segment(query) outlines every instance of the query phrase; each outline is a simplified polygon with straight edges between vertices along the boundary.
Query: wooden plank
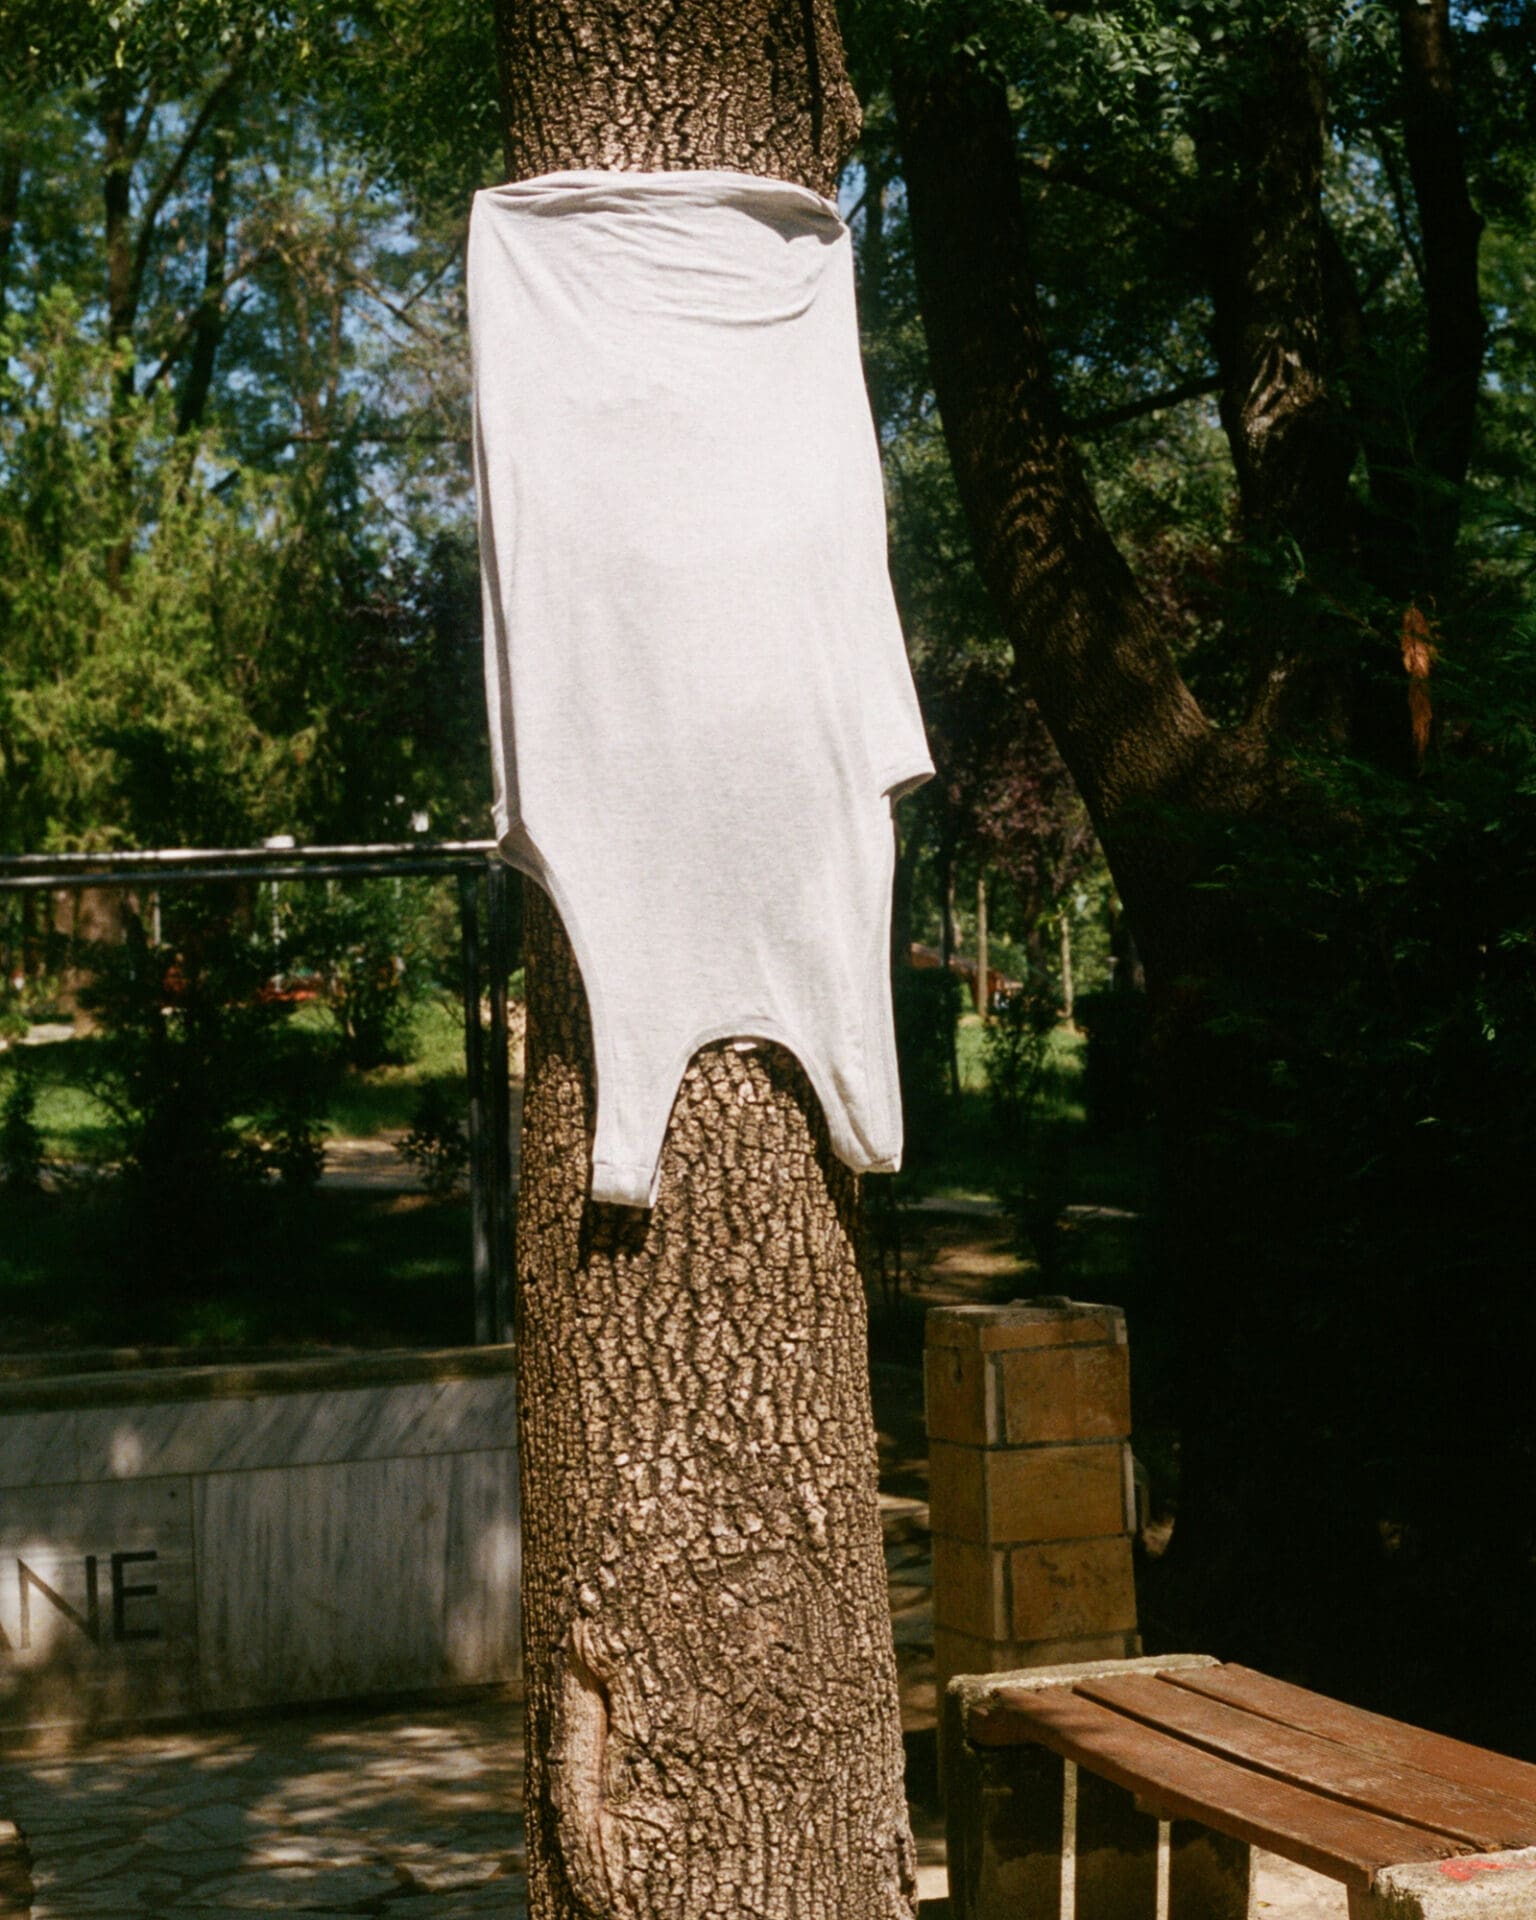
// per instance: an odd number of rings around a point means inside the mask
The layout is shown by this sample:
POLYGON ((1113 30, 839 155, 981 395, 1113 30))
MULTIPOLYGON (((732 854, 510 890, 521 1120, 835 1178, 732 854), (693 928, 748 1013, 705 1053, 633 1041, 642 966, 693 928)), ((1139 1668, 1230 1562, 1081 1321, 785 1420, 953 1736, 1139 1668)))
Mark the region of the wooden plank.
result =
POLYGON ((1138 1794, 1165 1817, 1195 1820, 1221 1833, 1270 1850, 1352 1887, 1365 1889, 1382 1865, 1441 1859, 1468 1850, 1447 1837, 1322 1798, 1288 1782, 1261 1775, 1129 1719, 1064 1687, 1045 1689, 997 1687, 971 1709, 966 1721, 967 1736, 977 1745, 994 1746, 1033 1741, 1138 1794))
POLYGON ((1482 1851, 1536 1845, 1536 1807, 1511 1797, 1464 1786, 1309 1732, 1294 1729, 1223 1702, 1164 1684, 1155 1675, 1095 1677, 1076 1683, 1079 1694, 1204 1749, 1325 1796, 1463 1841, 1482 1851))
POLYGON ((1255 1714, 1468 1787, 1498 1793, 1536 1805, 1536 1766, 1345 1704, 1235 1664, 1165 1673, 1165 1683, 1221 1700, 1255 1714))

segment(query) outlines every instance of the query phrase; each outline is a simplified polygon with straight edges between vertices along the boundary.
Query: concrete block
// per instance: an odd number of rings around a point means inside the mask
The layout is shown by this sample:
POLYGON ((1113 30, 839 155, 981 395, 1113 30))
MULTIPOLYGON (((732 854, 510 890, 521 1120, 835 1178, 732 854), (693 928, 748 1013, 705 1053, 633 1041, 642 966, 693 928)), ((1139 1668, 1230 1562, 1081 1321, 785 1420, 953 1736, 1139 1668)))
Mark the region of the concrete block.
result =
POLYGON ((1157 1920, 1159 1821, 1139 1810, 1133 1795, 1079 1766, 1075 1771, 1075 1920, 1157 1920))
POLYGON ((1251 1849, 1248 1844, 1189 1821, 1173 1821, 1170 1826, 1169 1920, 1247 1920, 1250 1905, 1251 1849))
POLYGON ((1009 1550, 934 1535, 933 1542, 934 1625, 952 1628, 981 1639, 1002 1639, 1008 1637, 1007 1565, 1009 1550))
POLYGON ((191 1484, 182 1477, 116 1485, 55 1486, 9 1490, 0 1504, 0 1726, 17 1727, 146 1717, 195 1711, 198 1703, 191 1484))
POLYGON ((1536 1910, 1536 1847, 1498 1853, 1467 1856, 1432 1863, 1389 1867, 1378 1875, 1371 1894, 1350 1893, 1350 1920, 1528 1920, 1536 1910))
MULTIPOLYGON (((1022 1641, 1074 1638, 1136 1628, 1136 1605, 1130 1540, 1124 1536, 1010 1549, 1011 1615, 1009 1637, 1022 1641)), ((935 1564, 935 1601, 940 1600, 937 1557, 935 1564)), ((964 1620, 957 1618, 946 1622, 973 1631, 964 1620)))
POLYGON ((509 1450, 209 1475, 196 1488, 197 1577, 203 1705, 219 1709, 510 1679, 518 1669, 518 1555, 514 1458, 509 1450))
POLYGON ((989 1353, 1016 1349, 1075 1345, 1126 1344, 1124 1314, 1119 1307, 1085 1302, 1025 1300, 1000 1305, 939 1307, 929 1310, 926 1322, 926 1344, 930 1347, 954 1347, 989 1353))
POLYGON ((1112 1443, 987 1451, 984 1469, 986 1539, 996 1543, 1054 1541, 1120 1534, 1124 1523, 1124 1492, 1121 1447, 1112 1443))
POLYGON ((25 1840, 13 1822, 0 1819, 0 1920, 26 1920, 31 1914, 34 1894, 30 1853, 25 1840))
POLYGON ((504 1448, 515 1441, 515 1385, 511 1373, 500 1376, 372 1384, 353 1389, 276 1393, 260 1397, 156 1402, 81 1410, 72 1417, 78 1434, 79 1477, 87 1480, 132 1478, 167 1473, 209 1473, 504 1448))
POLYGON ((81 1373, 37 1365, 0 1384, 0 1728, 149 1720, 204 1710, 508 1680, 518 1671, 519 1518, 515 1464, 515 1385, 510 1348, 155 1365, 151 1355, 102 1353, 81 1373))
POLYGON ((1101 1344, 1007 1351, 998 1355, 1003 1417, 1002 1439, 1009 1445, 1044 1442, 1125 1439, 1131 1434, 1128 1347, 1101 1344))
POLYGON ((990 1454, 979 1446, 963 1446, 940 1440, 929 1441, 929 1503, 931 1532, 957 1539, 981 1543, 989 1539, 985 1468, 990 1454))
POLYGON ((986 1355, 952 1346, 928 1346, 925 1350, 925 1407, 928 1438, 982 1447, 1000 1438, 1000 1415, 997 1405, 997 1381, 986 1355))
POLYGON ((1070 1663, 1101 1662, 1116 1668, 1124 1660, 1137 1658, 1141 1650, 1138 1633, 1123 1631, 1079 1638, 1021 1642, 1010 1639, 984 1639, 936 1625, 934 1629, 935 1681, 940 1693, 954 1676, 1012 1672, 1027 1668, 1048 1668, 1070 1663))
POLYGON ((977 1750, 964 1740, 959 1721, 961 1698, 953 1693, 946 1700, 942 1732, 950 1920, 1059 1920, 1061 1909, 1065 1762, 1042 1748, 1026 1746, 992 1751, 977 1750))

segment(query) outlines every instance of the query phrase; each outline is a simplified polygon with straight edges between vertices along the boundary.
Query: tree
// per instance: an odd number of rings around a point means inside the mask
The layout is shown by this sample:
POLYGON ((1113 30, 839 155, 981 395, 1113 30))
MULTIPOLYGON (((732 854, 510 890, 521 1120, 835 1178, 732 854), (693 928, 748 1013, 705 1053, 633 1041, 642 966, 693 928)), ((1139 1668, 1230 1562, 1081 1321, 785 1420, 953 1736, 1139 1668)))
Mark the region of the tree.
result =
MULTIPOLYGON (((1473 1592, 1515 1591, 1492 1549, 1476 1581, 1452 1523, 1458 1484, 1400 1411, 1493 1348, 1510 1313, 1531 1325, 1520 1272, 1527 1211, 1507 1170, 1530 1144, 1530 998, 1511 956, 1530 953, 1514 822, 1530 819, 1528 746, 1497 717, 1533 662, 1519 564, 1500 533, 1473 563, 1465 538, 1480 417, 1490 409, 1478 267, 1484 206, 1529 234, 1530 192, 1509 178, 1529 142, 1514 107, 1513 72, 1529 70, 1529 10, 1513 3, 1453 20, 1447 0, 1303 0, 1279 9, 1205 0, 1180 6, 900 9, 892 88, 933 379, 978 564, 1027 687, 1094 817, 1158 1002, 1166 1264, 1184 1319, 1183 1489, 1172 1562, 1188 1568, 1195 1618, 1219 1620, 1224 1646, 1269 1644, 1314 1664, 1340 1636, 1342 1602, 1381 1685, 1394 1683, 1379 1628, 1385 1591, 1418 1609, 1416 1646, 1461 1644, 1473 1592), (1040 268, 1042 235, 1060 235, 1062 196, 1119 218, 1114 267, 1145 266, 1154 304, 1176 289, 1184 365, 1108 410, 1125 420, 1214 397, 1230 466, 1231 512, 1206 595, 1216 642, 1202 661, 1107 525, 1061 385, 1075 339, 1040 268), (1424 1337, 1445 1272, 1468 1270, 1466 1247, 1477 1250, 1454 1351, 1424 1337), (1405 1511, 1413 1556, 1387 1564, 1405 1511), (1481 1126, 1463 1090, 1485 1089, 1481 1126)), ((1448 1425, 1484 1434, 1486 1470, 1503 1482, 1531 1445, 1523 1391, 1508 1381, 1495 1443, 1484 1390, 1453 1393, 1448 1425)), ((1510 1539, 1533 1539, 1528 1497, 1510 1539)))
MULTIPOLYGON (((798 1065, 770 1048, 710 1047, 687 1070, 665 1145, 660 1202, 649 1214, 591 1206, 587 1198, 594 1081, 590 1031, 577 968, 553 907, 533 890, 526 909, 529 1032, 516 1265, 524 1513, 530 1893, 539 1920, 728 1915, 893 1916, 913 1911, 915 1891, 877 1501, 863 1290, 856 1256, 858 1184, 832 1156, 816 1101, 798 1065)), ((567 168, 728 168, 788 177, 830 194, 859 124, 830 4, 600 8, 578 3, 497 7, 509 177, 567 168)))

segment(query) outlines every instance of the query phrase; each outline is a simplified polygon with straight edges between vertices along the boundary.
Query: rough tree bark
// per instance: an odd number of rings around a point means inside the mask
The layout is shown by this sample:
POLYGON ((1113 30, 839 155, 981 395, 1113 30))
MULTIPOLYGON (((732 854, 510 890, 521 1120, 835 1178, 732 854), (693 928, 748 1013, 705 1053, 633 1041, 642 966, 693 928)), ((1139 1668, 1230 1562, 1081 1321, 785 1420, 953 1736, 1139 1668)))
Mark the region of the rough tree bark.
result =
MULTIPOLYGON (((554 908, 530 886, 525 918, 530 1021, 516 1259, 524 1529, 530 1902, 535 1920, 885 1919, 914 1911, 915 1888, 877 1498, 854 1178, 831 1155, 819 1109, 797 1064, 771 1048, 710 1047, 689 1066, 668 1131, 658 1206, 649 1213, 591 1205, 587 1197, 594 1101, 591 1038, 581 981, 554 908)), ((568 168, 728 168, 792 178, 829 194, 859 124, 830 3, 606 7, 497 2, 510 177, 568 168)))

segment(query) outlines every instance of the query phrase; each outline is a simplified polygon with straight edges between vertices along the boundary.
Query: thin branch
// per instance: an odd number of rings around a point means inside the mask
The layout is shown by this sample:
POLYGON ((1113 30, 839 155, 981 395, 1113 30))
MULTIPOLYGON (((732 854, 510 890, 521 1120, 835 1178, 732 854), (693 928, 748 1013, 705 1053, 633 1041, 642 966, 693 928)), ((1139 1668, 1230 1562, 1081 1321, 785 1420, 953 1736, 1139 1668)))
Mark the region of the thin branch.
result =
POLYGON ((1196 223, 1188 217, 1171 213, 1163 206, 1129 188, 1052 155, 1040 156, 1024 155, 1021 162, 1029 171, 1048 181, 1071 186, 1123 206, 1167 232, 1184 237, 1196 232, 1196 223))
POLYGON ((1406 255, 1412 267, 1421 290, 1425 283, 1425 268, 1423 256, 1412 230, 1407 213, 1407 193, 1398 157, 1387 134, 1379 129, 1376 133, 1377 150, 1389 185, 1389 198, 1396 227, 1406 255))
POLYGON ((209 94, 180 144, 168 168, 147 199, 140 217, 139 232, 134 254, 132 271, 135 294, 142 283, 154 238, 156 223, 170 195, 175 189, 210 122, 240 75, 244 61, 237 59, 209 94))
POLYGON ((143 149, 160 99, 160 89, 158 80, 152 80, 148 83, 143 104, 137 119, 125 141, 125 157, 130 168, 136 161, 143 149))
MULTIPOLYGON (((179 323, 155 370, 145 382, 142 391, 148 394, 171 372, 197 331, 200 320, 200 308, 178 317, 179 323)), ((241 259, 217 288, 217 297, 221 302, 231 289, 244 280, 263 257, 262 251, 257 251, 241 259)), ((228 317, 233 318, 243 307, 237 306, 228 317)))
POLYGON ((1068 432, 1077 438, 1087 438, 1129 421, 1202 395, 1220 391, 1222 383, 1220 373, 1192 377, 1173 386, 1120 405, 1082 416, 1068 417, 1065 422, 1068 432))

